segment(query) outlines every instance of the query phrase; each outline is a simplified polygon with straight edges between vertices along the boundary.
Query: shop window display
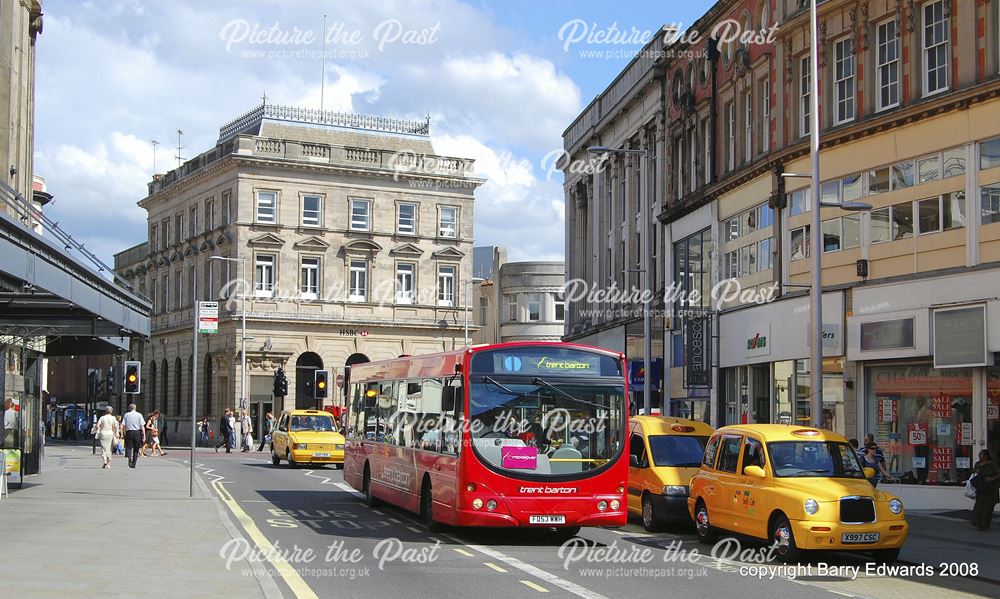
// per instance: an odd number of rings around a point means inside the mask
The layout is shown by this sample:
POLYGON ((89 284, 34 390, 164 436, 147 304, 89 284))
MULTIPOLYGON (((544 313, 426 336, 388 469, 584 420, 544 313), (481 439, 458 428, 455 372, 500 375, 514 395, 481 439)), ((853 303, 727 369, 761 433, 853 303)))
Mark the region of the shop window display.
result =
POLYGON ((872 423, 871 430, 885 455, 887 467, 893 477, 904 483, 935 484, 956 484, 967 479, 975 462, 973 442, 973 369, 934 369, 929 363, 919 364, 869 367, 866 372, 868 421, 872 423))

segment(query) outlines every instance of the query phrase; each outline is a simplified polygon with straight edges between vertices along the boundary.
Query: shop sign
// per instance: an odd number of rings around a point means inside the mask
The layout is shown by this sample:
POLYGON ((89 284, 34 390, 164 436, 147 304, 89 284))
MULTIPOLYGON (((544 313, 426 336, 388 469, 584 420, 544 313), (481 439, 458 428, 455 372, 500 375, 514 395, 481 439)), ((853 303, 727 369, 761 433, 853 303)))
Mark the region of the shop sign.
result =
POLYGON ((940 418, 951 418, 952 414, 952 408, 950 396, 931 396, 931 409, 934 416, 940 418))
POLYGON ((987 420, 996 420, 1000 419, 1000 400, 994 399, 996 398, 991 398, 989 403, 987 407, 987 420))
POLYGON ((905 318, 885 321, 866 322, 860 324, 861 351, 877 351, 893 349, 909 349, 914 347, 914 318, 905 318))
POLYGON ((970 307, 939 309, 933 312, 934 334, 934 368, 985 366, 990 365, 986 341, 986 314, 984 305, 970 307))
POLYGON ((708 317, 693 317, 685 319, 684 330, 685 358, 686 362, 685 373, 685 388, 711 388, 711 337, 708 317))
POLYGON ((912 458, 912 464, 914 468, 921 469, 926 468, 926 457, 918 457, 916 456, 912 458))
POLYGON ((959 444, 965 446, 969 446, 973 445, 973 426, 971 422, 962 422, 959 431, 959 444))
POLYGON ((970 469, 970 458, 966 457, 957 457, 956 460, 956 469, 970 469))
POLYGON ((932 460, 931 470, 950 470, 954 461, 953 452, 953 448, 949 447, 933 447, 931 456, 932 460))
MULTIPOLYGON (((644 370, 644 361, 641 359, 629 361, 629 385, 634 390, 641 390, 644 386, 646 374, 644 370)), ((662 358, 653 358, 650 362, 650 366, 652 373, 652 377, 650 380, 650 389, 655 392, 659 392, 662 379, 662 358)))
POLYGON ((770 344, 770 323, 760 327, 752 327, 748 330, 747 337, 745 341, 745 355, 748 357, 763 356, 770 355, 771 351, 770 344))
POLYGON ((907 432, 908 444, 912 446, 923 446, 927 445, 927 425, 918 423, 911 423, 907 425, 907 432))
POLYGON ((897 401, 887 398, 879 398, 877 401, 877 412, 878 422, 883 423, 898 421, 897 401))

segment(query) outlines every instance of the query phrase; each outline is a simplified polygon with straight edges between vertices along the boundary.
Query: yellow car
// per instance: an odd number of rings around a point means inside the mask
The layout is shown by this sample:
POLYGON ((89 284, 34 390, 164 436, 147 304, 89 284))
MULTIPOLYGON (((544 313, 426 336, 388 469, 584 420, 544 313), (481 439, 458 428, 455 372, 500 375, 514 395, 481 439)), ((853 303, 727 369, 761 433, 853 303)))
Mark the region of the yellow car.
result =
POLYGON ((775 557, 782 561, 796 561, 805 550, 839 550, 870 552, 880 561, 895 562, 909 531, 902 502, 892 494, 877 490, 869 481, 875 472, 861 467, 857 456, 844 437, 831 431, 792 425, 763 424, 728 426, 718 429, 708 443, 700 470, 691 480, 688 505, 699 539, 705 543, 712 543, 720 530, 772 541, 775 557))
POLYGON ((643 525, 651 533, 667 523, 690 523, 687 502, 690 478, 698 471, 706 444, 714 429, 705 423, 675 418, 654 416, 637 416, 629 420, 629 449, 628 512, 641 517, 643 525))
POLYGON ((271 459, 273 464, 277 466, 283 458, 292 467, 301 464, 335 464, 337 468, 343 468, 345 439, 338 430, 337 424, 329 412, 316 410, 292 410, 282 412, 271 435, 271 459))

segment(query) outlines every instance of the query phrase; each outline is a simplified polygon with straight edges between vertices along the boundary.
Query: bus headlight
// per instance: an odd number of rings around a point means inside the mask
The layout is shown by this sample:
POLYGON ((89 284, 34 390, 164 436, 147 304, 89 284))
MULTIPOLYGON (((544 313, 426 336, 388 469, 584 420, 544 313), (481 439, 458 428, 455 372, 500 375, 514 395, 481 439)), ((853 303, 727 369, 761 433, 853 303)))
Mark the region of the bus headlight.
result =
POLYGON ((900 514, 903 510, 903 506, 902 502, 898 499, 893 498, 889 503, 889 507, 890 511, 894 514, 900 514))
POLYGON ((818 512, 819 506, 817 502, 813 499, 807 499, 804 503, 803 507, 805 512, 809 515, 814 515, 818 512))
POLYGON ((475 510, 476 509, 480 509, 483 507, 483 503, 482 499, 478 498, 477 498, 473 500, 472 504, 475 510))
POLYGON ((617 500, 611 500, 610 505, 611 509, 617 511, 620 507, 621 503, 617 500))
POLYGON ((606 511, 608 506, 608 502, 604 500, 600 500, 597 505, 598 509, 601 511, 606 511))
POLYGON ((689 490, 687 486, 681 485, 670 485, 663 488, 663 495, 672 496, 688 496, 689 490))
POLYGON ((473 483, 469 483, 466 487, 468 492, 474 492, 476 489, 476 485, 473 483))
POLYGON ((491 499, 486 503, 486 507, 488 511, 493 511, 497 508, 497 504, 496 500, 491 499))

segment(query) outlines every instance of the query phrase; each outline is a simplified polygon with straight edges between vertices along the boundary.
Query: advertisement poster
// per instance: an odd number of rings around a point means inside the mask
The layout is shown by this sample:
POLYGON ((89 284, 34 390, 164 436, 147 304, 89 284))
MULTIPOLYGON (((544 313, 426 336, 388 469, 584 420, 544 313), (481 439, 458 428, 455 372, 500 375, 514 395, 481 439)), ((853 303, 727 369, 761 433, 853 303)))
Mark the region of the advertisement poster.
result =
POLYGON ((966 457, 960 457, 956 459, 956 469, 970 469, 970 458, 966 457))
POLYGON ((949 447, 933 447, 931 455, 932 461, 931 470, 950 470, 954 461, 953 448, 949 447))
POLYGON ((5 473, 9 474, 8 481, 9 484, 21 484, 21 454, 20 450, 12 449, 3 449, 4 459, 5 473))
POLYGON ((952 410, 951 401, 949 396, 933 396, 931 399, 931 407, 933 415, 940 418, 951 418, 952 414, 952 410))
POLYGON ((1000 419, 1000 398, 991 398, 987 407, 987 420, 996 420, 1000 419))
POLYGON ((912 463, 914 468, 921 469, 926 467, 926 458, 922 457, 916 457, 916 456, 912 458, 912 463))
POLYGON ((936 426, 936 433, 938 437, 947 437, 951 435, 951 422, 939 422, 936 426))
POLYGON ((959 445, 969 446, 973 444, 973 427, 971 422, 964 422, 960 424, 959 435, 959 445))
POLYGON ((923 446, 927 445, 927 428, 926 424, 914 423, 907 424, 908 444, 912 446, 923 446))
POLYGON ((897 403, 895 400, 886 398, 880 398, 877 402, 877 416, 878 422, 882 423, 893 422, 897 420, 897 403))

